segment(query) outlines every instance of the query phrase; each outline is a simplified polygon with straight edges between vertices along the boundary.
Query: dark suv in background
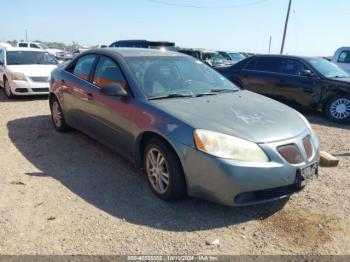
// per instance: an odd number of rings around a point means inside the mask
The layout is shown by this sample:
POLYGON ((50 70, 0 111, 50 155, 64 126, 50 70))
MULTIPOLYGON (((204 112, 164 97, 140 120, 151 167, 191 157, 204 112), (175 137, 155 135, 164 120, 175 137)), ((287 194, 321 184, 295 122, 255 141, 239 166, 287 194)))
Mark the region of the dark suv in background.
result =
POLYGON ((110 47, 121 47, 140 48, 144 48, 159 49, 163 49, 171 51, 176 51, 175 43, 171 42, 163 41, 156 41, 138 40, 119 40, 121 41, 117 41, 111 44, 110 47))
POLYGON ((261 55, 248 58, 230 67, 216 69, 234 83, 242 88, 271 97, 291 105, 305 107, 323 111, 327 117, 333 121, 342 123, 346 122, 350 122, 350 76, 336 65, 322 58, 312 57, 303 57, 276 55, 261 55))

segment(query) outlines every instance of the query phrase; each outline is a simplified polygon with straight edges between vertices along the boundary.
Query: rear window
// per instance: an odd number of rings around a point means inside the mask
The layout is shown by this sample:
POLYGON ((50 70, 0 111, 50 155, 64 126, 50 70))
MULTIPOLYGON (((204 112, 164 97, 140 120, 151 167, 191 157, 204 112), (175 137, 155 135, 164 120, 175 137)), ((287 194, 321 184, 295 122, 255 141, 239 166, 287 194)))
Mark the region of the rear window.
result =
POLYGON ((340 63, 350 63, 350 51, 343 51, 340 55, 338 61, 340 63))
POLYGON ((26 43, 19 43, 18 46, 21 47, 28 47, 28 44, 26 43))

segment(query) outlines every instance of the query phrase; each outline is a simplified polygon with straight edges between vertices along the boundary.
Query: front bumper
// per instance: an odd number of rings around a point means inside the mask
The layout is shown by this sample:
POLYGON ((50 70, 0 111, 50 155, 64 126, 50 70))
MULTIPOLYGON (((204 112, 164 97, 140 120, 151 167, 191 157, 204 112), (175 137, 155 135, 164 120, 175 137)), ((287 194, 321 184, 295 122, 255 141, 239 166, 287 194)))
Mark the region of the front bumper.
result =
POLYGON ((222 204, 232 206, 238 206, 251 205, 275 200, 287 197, 300 190, 297 173, 299 169, 319 161, 319 142, 316 136, 312 135, 312 142, 314 150, 313 156, 308 159, 301 141, 311 133, 306 132, 295 138, 274 143, 262 144, 260 145, 270 158, 270 162, 262 163, 251 163, 217 158, 199 151, 190 147, 184 146, 182 152, 182 162, 186 178, 189 195, 213 201, 222 204), (304 162, 300 164, 294 165, 288 162, 277 152, 276 147, 283 145, 290 144, 295 143, 299 148, 303 156, 304 162))
POLYGON ((13 94, 18 96, 37 95, 45 95, 49 94, 49 82, 34 82, 29 80, 27 81, 21 81, 13 80, 9 82, 11 90, 13 94))

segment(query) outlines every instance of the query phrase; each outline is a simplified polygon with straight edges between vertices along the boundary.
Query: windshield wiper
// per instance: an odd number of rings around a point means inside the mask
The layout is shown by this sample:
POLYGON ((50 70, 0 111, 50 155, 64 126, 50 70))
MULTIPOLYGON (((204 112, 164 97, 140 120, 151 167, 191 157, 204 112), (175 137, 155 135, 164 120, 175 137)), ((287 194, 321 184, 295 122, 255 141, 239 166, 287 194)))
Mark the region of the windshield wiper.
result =
POLYGON ((238 90, 232 89, 226 89, 222 88, 224 89, 212 89, 211 92, 215 93, 219 93, 232 92, 236 92, 240 90, 236 89, 238 90))
POLYGON ((150 97, 149 100, 157 100, 161 99, 176 98, 193 97, 195 97, 194 94, 188 93, 171 93, 173 94, 163 95, 165 96, 150 97))
POLYGON ((334 76, 330 77, 332 78, 347 78, 347 76, 343 76, 336 75, 334 76))
POLYGON ((218 95, 218 93, 216 92, 204 92, 206 93, 201 93, 194 95, 197 97, 209 96, 214 95, 218 95))

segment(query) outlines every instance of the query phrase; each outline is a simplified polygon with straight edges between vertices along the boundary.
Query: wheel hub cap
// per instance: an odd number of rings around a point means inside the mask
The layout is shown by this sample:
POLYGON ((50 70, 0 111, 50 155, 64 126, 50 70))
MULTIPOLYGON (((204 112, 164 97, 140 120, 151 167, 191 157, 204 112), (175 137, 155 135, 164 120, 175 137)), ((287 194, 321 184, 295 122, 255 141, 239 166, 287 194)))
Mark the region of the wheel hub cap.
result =
POLYGON ((344 119, 350 116, 350 100, 345 98, 340 98, 342 99, 336 99, 338 100, 334 101, 332 105, 331 104, 330 112, 333 117, 337 119, 344 119))

